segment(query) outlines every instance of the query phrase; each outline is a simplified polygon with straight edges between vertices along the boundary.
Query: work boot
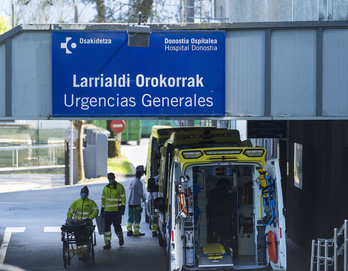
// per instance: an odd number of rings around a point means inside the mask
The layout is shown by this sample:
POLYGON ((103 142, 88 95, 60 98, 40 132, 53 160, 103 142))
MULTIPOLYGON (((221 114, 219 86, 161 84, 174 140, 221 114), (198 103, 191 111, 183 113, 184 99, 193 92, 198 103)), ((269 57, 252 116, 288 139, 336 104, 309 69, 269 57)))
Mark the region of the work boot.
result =
POLYGON ((110 240, 109 243, 104 246, 103 249, 111 249, 110 240))
POLYGON ((123 246, 124 244, 124 239, 119 239, 119 246, 123 246))
POLYGON ((132 231, 127 231, 127 236, 133 236, 133 231, 131 230, 132 231))
POLYGON ((111 249, 111 245, 110 244, 106 244, 108 245, 103 246, 103 249, 111 249))
POLYGON ((119 246, 123 246, 124 242, 123 232, 118 232, 120 233, 116 233, 117 236, 119 240, 119 246))

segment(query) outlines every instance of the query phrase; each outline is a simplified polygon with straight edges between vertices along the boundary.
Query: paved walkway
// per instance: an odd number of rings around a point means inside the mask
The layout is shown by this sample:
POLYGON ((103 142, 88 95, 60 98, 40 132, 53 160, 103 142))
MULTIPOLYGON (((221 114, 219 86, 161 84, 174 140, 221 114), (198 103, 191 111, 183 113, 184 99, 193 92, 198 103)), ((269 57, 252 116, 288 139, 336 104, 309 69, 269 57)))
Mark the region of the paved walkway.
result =
POLYGON ((0 193, 12 192, 17 191, 33 190, 38 189, 46 189, 54 187, 60 187, 65 185, 65 174, 0 174, 0 193))

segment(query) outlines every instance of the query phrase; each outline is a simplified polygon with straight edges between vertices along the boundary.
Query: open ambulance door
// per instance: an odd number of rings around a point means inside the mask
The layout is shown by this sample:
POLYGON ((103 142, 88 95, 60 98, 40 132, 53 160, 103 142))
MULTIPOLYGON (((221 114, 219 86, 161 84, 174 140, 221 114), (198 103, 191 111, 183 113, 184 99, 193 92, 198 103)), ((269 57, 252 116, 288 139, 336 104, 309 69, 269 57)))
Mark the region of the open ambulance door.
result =
POLYGON ((178 197, 176 192, 178 188, 177 187, 180 183, 181 169, 179 163, 173 163, 170 174, 170 187, 171 185, 169 196, 169 216, 167 228, 168 228, 167 239, 167 257, 166 270, 168 271, 181 270, 184 263, 184 258, 183 260, 185 242, 182 236, 184 233, 183 225, 178 203, 178 197))
POLYGON ((284 212, 283 198, 282 191, 281 178, 279 165, 277 159, 272 159, 267 161, 267 165, 266 170, 271 178, 274 180, 275 186, 275 204, 276 216, 274 220, 274 223, 270 223, 267 227, 268 250, 268 254, 270 261, 273 270, 286 270, 287 266, 286 238, 286 226, 284 212))

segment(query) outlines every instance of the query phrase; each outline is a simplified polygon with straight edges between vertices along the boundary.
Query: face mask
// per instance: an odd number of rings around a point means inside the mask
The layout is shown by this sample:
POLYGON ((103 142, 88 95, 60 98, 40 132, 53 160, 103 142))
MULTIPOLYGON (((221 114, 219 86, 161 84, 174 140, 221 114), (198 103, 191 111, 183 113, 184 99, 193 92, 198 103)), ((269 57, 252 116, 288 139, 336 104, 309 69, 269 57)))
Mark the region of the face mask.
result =
POLYGON ((112 184, 110 185, 115 184, 116 181, 114 180, 109 180, 109 184, 112 184))
POLYGON ((87 197, 87 193, 81 193, 81 197, 82 199, 86 199, 87 197))

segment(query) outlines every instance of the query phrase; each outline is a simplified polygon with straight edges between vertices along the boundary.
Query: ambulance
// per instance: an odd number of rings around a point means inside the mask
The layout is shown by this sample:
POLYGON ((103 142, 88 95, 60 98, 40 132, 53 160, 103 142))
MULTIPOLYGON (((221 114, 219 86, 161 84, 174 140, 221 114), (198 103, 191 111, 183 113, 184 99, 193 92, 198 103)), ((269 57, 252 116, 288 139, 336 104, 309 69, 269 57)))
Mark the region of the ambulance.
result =
POLYGON ((163 125, 154 125, 151 130, 151 134, 149 140, 148 150, 147 155, 147 161, 145 167, 145 190, 144 194, 145 202, 144 206, 145 214, 145 219, 146 223, 149 223, 149 228, 152 229, 152 217, 154 213, 153 210, 153 200, 156 195, 157 197, 158 188, 157 181, 159 176, 160 160, 161 154, 160 149, 170 137, 173 132, 179 132, 199 130, 210 129, 208 130, 215 129, 215 127, 196 126, 176 127, 169 126, 163 125))
POLYGON ((145 189, 144 194, 145 202, 144 206, 145 214, 145 221, 149 224, 150 230, 152 227, 152 217, 154 213, 153 210, 153 198, 157 196, 158 189, 156 183, 156 178, 158 179, 159 174, 160 158, 160 148, 164 145, 165 141, 169 138, 172 132, 172 126, 154 125, 151 130, 151 133, 149 141, 147 156, 147 161, 145 167, 145 189))
POLYGON ((238 130, 208 129, 197 132, 183 132, 173 133, 161 149, 161 155, 158 198, 154 200, 154 207, 158 213, 159 237, 159 244, 164 247, 166 258, 166 269, 171 271, 194 270, 286 270, 286 230, 280 173, 277 159, 266 161, 266 149, 261 147, 253 147, 240 141, 238 130))

